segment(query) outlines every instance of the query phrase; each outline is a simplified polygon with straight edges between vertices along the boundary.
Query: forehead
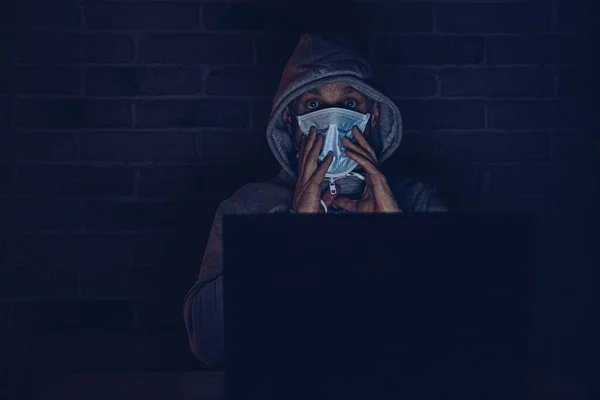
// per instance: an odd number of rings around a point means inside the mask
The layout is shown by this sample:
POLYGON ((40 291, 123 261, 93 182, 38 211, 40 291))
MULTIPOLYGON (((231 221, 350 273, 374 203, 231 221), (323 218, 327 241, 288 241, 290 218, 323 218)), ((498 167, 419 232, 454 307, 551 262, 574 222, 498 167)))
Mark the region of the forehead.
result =
POLYGON ((335 82, 327 84, 321 86, 310 90, 303 94, 301 97, 311 96, 328 97, 337 97, 350 94, 366 97, 365 95, 347 83, 345 82, 335 82))

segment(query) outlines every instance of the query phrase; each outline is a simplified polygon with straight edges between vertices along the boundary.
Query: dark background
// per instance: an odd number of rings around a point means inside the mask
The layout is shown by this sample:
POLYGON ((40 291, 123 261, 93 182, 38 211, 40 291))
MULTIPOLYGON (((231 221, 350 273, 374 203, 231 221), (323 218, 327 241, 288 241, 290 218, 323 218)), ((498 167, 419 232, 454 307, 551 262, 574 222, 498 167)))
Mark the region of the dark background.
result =
POLYGON ((404 118, 405 139, 396 157, 387 164, 387 171, 408 173, 440 184, 455 210, 479 212, 489 210, 532 212, 542 220, 541 250, 537 270, 536 331, 532 339, 533 364, 557 369, 570 380, 589 384, 599 372, 595 322, 594 273, 590 245, 598 229, 589 214, 595 190, 593 116, 598 83, 593 63, 593 1, 426 1, 301 2, 195 1, 5 0, 0 7, 0 358, 3 380, 34 391, 57 377, 80 371, 178 371, 202 368, 189 351, 182 316, 182 299, 197 275, 213 215, 218 203, 244 183, 270 178, 278 168, 266 145, 265 127, 280 71, 302 31, 347 32, 367 52, 390 96, 397 101, 404 118))

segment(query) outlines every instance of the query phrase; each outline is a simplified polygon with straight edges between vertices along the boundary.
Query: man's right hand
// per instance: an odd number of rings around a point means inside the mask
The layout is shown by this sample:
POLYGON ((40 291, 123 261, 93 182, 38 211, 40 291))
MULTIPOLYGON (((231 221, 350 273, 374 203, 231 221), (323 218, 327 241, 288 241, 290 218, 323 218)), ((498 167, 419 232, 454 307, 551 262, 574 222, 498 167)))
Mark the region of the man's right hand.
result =
MULTIPOLYGON (((333 153, 328 153, 322 164, 318 166, 318 157, 323 147, 324 140, 324 136, 317 133, 316 128, 312 127, 307 137, 305 137, 300 147, 298 173, 298 177, 292 204, 292 210, 298 213, 315 213, 324 212, 321 202, 321 184, 325 177, 327 171, 333 160, 333 153)), ((325 202, 328 206, 333 201, 334 196, 327 192, 325 202)))

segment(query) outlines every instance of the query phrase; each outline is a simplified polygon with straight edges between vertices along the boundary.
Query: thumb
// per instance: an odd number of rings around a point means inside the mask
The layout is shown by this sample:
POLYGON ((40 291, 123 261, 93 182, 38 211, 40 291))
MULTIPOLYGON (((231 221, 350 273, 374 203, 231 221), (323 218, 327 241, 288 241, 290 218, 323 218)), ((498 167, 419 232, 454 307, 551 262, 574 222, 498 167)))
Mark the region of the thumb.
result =
POLYGON ((356 211, 356 207, 357 201, 348 198, 343 196, 339 196, 334 199, 333 204, 341 208, 351 212, 355 212, 356 211))
POLYGON ((322 199, 327 206, 329 207, 337 197, 339 194, 340 190, 339 186, 336 185, 336 194, 333 194, 329 191, 331 190, 326 190, 323 196, 322 195, 322 199))

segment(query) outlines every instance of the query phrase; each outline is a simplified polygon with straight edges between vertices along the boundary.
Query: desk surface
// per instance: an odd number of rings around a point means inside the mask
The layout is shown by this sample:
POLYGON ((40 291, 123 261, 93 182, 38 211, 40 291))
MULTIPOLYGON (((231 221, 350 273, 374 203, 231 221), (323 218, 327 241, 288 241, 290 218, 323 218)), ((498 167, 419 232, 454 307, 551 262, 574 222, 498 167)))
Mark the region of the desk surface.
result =
POLYGON ((125 400, 143 399, 154 400, 222 400, 223 372, 201 371, 180 373, 110 373, 78 374, 68 378, 59 385, 40 398, 40 400, 94 400, 98 399, 125 400))
MULTIPOLYGON (((134 373, 78 374, 69 378, 43 396, 39 400, 98 400, 102 399, 121 400, 143 399, 148 400, 222 400, 223 372, 205 371, 196 371, 183 373, 134 373)), ((583 391, 561 380, 552 374, 548 373, 537 372, 532 374, 531 383, 532 391, 537 394, 532 398, 538 400, 590 400, 583 391)))

